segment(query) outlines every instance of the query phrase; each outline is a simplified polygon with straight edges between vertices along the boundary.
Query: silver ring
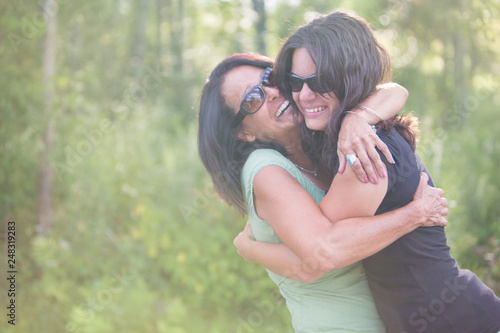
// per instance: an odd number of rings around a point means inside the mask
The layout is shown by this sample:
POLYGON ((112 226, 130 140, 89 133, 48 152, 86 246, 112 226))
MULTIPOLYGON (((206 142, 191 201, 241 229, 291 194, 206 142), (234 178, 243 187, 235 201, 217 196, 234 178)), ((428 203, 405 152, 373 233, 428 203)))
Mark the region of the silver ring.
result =
POLYGON ((346 156, 346 159, 349 165, 353 165, 357 159, 357 156, 355 154, 351 154, 346 156))

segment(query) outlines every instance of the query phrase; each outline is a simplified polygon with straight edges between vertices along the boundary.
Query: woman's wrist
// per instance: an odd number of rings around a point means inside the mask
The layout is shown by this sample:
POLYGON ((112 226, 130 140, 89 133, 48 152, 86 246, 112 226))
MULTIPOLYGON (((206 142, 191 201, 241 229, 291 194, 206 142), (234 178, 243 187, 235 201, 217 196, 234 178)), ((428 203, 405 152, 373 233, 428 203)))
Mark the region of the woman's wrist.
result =
POLYGON ((244 242, 240 243, 240 244, 238 248, 238 254, 243 257, 246 261, 250 263, 254 263, 258 261, 256 259, 254 256, 255 248, 253 248, 255 240, 254 240, 247 238, 244 242))
POLYGON ((408 216, 410 220, 410 225, 413 225, 413 229, 416 229, 418 227, 424 226, 427 219, 426 214, 427 212, 422 204, 419 203, 418 200, 415 200, 411 202, 406 206, 405 206, 408 210, 408 216))
POLYGON ((369 125, 374 125, 381 121, 375 114, 371 113, 367 110, 362 107, 363 106, 358 105, 352 110, 361 116, 367 121, 369 125))

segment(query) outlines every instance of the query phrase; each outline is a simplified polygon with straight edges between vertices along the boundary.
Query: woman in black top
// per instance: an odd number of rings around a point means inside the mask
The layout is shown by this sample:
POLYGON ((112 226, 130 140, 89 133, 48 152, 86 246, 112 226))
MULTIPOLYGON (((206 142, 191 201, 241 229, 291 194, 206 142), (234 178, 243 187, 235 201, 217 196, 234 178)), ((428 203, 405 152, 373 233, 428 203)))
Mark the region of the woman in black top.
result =
MULTIPOLYGON (((401 238, 376 254, 363 260, 369 284, 376 303, 379 314, 386 325, 387 331, 392 333, 411 332, 498 332, 500 328, 500 301, 491 290, 470 271, 460 269, 455 259, 450 255, 443 226, 430 228, 419 228, 401 238)), ((381 214, 397 208, 411 200, 422 172, 428 173, 424 165, 397 131, 393 130, 388 133, 384 131, 378 131, 379 137, 388 145, 397 164, 387 164, 389 179, 388 191, 376 213, 381 214)), ((434 185, 429 175, 429 185, 434 185)))

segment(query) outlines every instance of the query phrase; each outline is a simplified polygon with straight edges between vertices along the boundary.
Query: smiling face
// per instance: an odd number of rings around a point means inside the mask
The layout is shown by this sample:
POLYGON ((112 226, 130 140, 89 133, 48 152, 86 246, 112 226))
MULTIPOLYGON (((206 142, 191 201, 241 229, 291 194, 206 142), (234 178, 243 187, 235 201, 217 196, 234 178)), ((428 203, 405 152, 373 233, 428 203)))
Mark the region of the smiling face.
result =
MULTIPOLYGON (((309 129, 322 131, 326 130, 329 119, 331 115, 339 104, 339 100, 332 91, 329 96, 327 93, 322 95, 311 90, 305 82, 301 90, 301 91, 292 93, 294 101, 303 115, 307 126, 309 129)), ((305 48, 299 48, 294 51, 292 61, 291 73, 296 75, 302 78, 306 78, 314 74, 316 70, 316 66, 313 60, 305 48)))
MULTIPOLYGON (((292 141, 296 141, 299 137, 298 133, 291 110, 292 108, 291 103, 284 98, 276 87, 263 86, 266 96, 263 104, 257 112, 246 115, 242 122, 241 128, 238 134, 238 139, 251 142, 257 139, 263 141, 276 141, 285 146, 290 145, 292 141)), ((233 69, 227 74, 222 87, 221 92, 227 104, 233 109, 235 114, 239 111, 241 101, 249 91, 261 81, 264 70, 260 68, 251 66, 241 66, 233 69)))

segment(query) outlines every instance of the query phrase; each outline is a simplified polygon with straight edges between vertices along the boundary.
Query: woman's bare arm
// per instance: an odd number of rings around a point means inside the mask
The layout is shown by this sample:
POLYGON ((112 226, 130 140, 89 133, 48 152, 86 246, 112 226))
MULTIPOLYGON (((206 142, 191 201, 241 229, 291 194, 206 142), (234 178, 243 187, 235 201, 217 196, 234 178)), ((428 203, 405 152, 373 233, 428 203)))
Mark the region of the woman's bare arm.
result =
POLYGON ((243 257, 247 262, 260 264, 275 273, 286 278, 300 281, 308 283, 314 281, 323 275, 322 271, 312 269, 308 266, 302 263, 302 260, 284 244, 280 243, 269 243, 256 241, 253 235, 249 222, 248 221, 243 231, 238 234, 233 243, 237 249, 239 255, 243 257))
POLYGON ((359 182, 352 170, 345 171, 345 177, 335 185, 340 194, 345 190, 346 181, 358 204, 348 205, 332 218, 332 223, 323 214, 313 199, 291 175, 280 167, 270 166, 261 170, 257 175, 254 182, 254 190, 257 214, 266 220, 285 244, 275 244, 252 241, 243 233, 234 240, 239 252, 249 261, 259 263, 279 275, 307 282, 315 280, 325 272, 351 264, 374 254, 405 234, 420 226, 446 225, 447 221, 442 216, 447 215, 446 200, 441 198, 443 194, 442 190, 430 189, 426 184, 427 176, 423 176, 413 202, 402 208, 388 213, 371 217, 385 194, 387 184, 369 185, 359 182), (367 191, 366 186, 372 187, 367 195, 356 194, 360 191, 367 191), (347 216, 359 216, 351 219, 347 216))

